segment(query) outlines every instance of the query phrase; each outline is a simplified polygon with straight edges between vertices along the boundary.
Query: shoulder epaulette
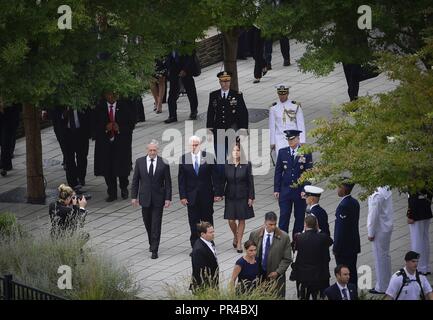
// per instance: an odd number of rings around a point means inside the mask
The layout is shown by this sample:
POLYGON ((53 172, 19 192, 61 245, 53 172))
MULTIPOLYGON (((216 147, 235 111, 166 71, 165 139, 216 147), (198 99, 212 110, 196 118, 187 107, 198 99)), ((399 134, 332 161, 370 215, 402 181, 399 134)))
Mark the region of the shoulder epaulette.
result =
POLYGON ((297 106, 301 107, 301 103, 300 102, 292 101, 292 103, 297 105, 297 106))
POLYGON ((239 93, 237 94, 242 95, 242 92, 240 91, 237 92, 239 93))
POLYGON ((271 108, 276 105, 277 105, 277 102, 274 102, 268 107, 271 108))

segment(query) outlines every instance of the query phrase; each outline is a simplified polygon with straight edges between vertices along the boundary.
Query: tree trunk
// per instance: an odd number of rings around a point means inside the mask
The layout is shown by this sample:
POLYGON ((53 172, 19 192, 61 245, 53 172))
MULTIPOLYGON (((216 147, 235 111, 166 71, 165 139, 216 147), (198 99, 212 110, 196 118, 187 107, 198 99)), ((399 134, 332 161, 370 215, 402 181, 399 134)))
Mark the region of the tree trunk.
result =
POLYGON ((232 73, 231 85, 231 89, 235 91, 239 91, 237 69, 237 56, 238 42, 238 38, 240 34, 240 28, 235 28, 223 33, 222 32, 223 38, 224 66, 225 70, 232 73))
POLYGON ((26 140, 26 157, 27 179, 27 199, 28 203, 37 204, 44 204, 46 196, 45 193, 44 181, 42 163, 42 149, 40 129, 40 114, 37 107, 28 104, 24 104, 23 109, 23 118, 26 140))

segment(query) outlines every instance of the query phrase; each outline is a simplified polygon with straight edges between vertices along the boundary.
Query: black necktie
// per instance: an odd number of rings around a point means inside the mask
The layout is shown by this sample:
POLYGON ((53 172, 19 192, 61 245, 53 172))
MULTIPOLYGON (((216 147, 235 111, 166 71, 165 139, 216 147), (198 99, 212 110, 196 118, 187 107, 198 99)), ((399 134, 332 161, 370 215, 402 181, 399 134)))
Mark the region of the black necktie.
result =
POLYGON ((150 159, 151 163, 149 169, 149 177, 152 178, 153 178, 154 170, 154 168, 153 163, 154 159, 150 159))
POLYGON ((223 96, 224 101, 226 98, 226 93, 224 91, 223 96))

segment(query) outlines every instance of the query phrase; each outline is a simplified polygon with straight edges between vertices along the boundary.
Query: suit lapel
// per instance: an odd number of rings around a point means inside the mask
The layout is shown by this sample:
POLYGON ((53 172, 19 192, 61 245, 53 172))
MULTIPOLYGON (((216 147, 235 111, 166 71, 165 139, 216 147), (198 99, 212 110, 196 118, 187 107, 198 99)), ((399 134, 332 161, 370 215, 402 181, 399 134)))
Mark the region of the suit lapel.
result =
POLYGON ((148 173, 147 164, 147 160, 148 156, 145 156, 144 161, 144 169, 147 177, 149 174, 148 173))

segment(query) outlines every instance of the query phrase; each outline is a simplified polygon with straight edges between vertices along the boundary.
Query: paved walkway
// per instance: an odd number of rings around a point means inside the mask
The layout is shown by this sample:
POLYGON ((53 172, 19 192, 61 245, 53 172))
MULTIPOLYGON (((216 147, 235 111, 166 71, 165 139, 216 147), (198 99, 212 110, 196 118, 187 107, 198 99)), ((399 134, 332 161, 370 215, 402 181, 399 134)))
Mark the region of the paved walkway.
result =
MULTIPOLYGON (((159 259, 151 260, 146 232, 141 217, 141 210, 132 208, 129 200, 119 200, 110 204, 105 202, 106 188, 103 177, 93 177, 93 162, 94 142, 90 142, 89 163, 86 190, 94 196, 88 203, 89 214, 85 228, 91 235, 91 242, 129 266, 143 289, 141 295, 145 298, 167 298, 166 284, 175 285, 186 288, 191 274, 189 231, 186 209, 180 204, 177 183, 177 167, 172 164, 171 169, 173 184, 173 206, 164 212, 159 259)), ((338 65, 333 73, 326 77, 316 78, 311 74, 299 73, 296 63, 289 67, 282 67, 283 62, 278 45, 274 45, 273 67, 259 84, 252 84, 254 61, 250 58, 244 61, 238 61, 239 84, 248 108, 266 109, 277 97, 273 86, 278 83, 285 82, 291 85, 290 99, 302 102, 306 122, 307 131, 313 127, 312 120, 321 117, 328 117, 333 107, 348 100, 346 83, 341 65, 338 65)), ((189 105, 186 96, 179 99, 178 123, 167 125, 162 122, 168 117, 167 104, 162 114, 157 115, 152 112, 153 102, 151 95, 146 95, 143 99, 146 111, 146 122, 138 124, 133 136, 133 161, 144 154, 147 142, 154 138, 161 141, 162 133, 170 127, 184 132, 185 121, 189 114, 189 105)), ((223 218, 223 203, 217 203, 214 212, 218 258, 222 274, 222 285, 226 285, 239 254, 231 247, 232 235, 227 223, 223 218)), ((410 249, 409 229, 406 223, 405 212, 407 204, 406 196, 394 193, 395 225, 392 237, 391 251, 393 271, 399 269, 403 262, 404 253, 410 249)), ((244 240, 251 231, 262 225, 265 211, 273 210, 279 214, 277 202, 273 198, 273 169, 266 174, 255 176, 256 200, 254 218, 247 221, 244 240)), ((49 229, 48 209, 46 205, 37 205, 0 203, 0 212, 10 211, 15 213, 21 223, 34 232, 45 232, 49 229)), ((222 69, 222 63, 203 69, 200 77, 196 78, 200 118, 194 122, 194 129, 205 127, 209 91, 219 88, 216 74, 222 69)), ((18 187, 26 187, 25 158, 25 139, 19 139, 16 145, 14 169, 7 177, 0 179, 0 193, 18 187)), ((358 265, 369 265, 374 271, 374 264, 370 244, 367 239, 366 230, 367 209, 366 202, 361 202, 360 228, 362 251, 358 259, 358 265)), ((61 153, 52 129, 48 128, 42 131, 43 158, 52 162, 61 161, 61 153)), ((372 94, 393 89, 396 85, 386 80, 383 75, 361 83, 360 95, 372 94)), ((333 232, 335 216, 335 209, 339 201, 335 190, 326 190, 322 197, 321 204, 329 214, 331 232, 333 232)), ((65 181, 65 174, 60 165, 45 168, 44 172, 47 180, 47 187, 53 189, 65 181)), ((303 45, 292 42, 291 53, 293 62, 301 56, 304 50, 303 45)), ((287 291, 287 299, 295 299, 294 282, 288 282, 287 291)), ((267 128, 269 120, 265 119, 251 124, 251 128, 267 128)), ((334 259, 330 264, 331 270, 335 265, 334 259)), ((180 157, 180 151, 173 156, 180 157)), ((290 231, 294 224, 292 217, 290 231)), ((357 191, 356 187, 353 193, 356 197, 357 191)))

